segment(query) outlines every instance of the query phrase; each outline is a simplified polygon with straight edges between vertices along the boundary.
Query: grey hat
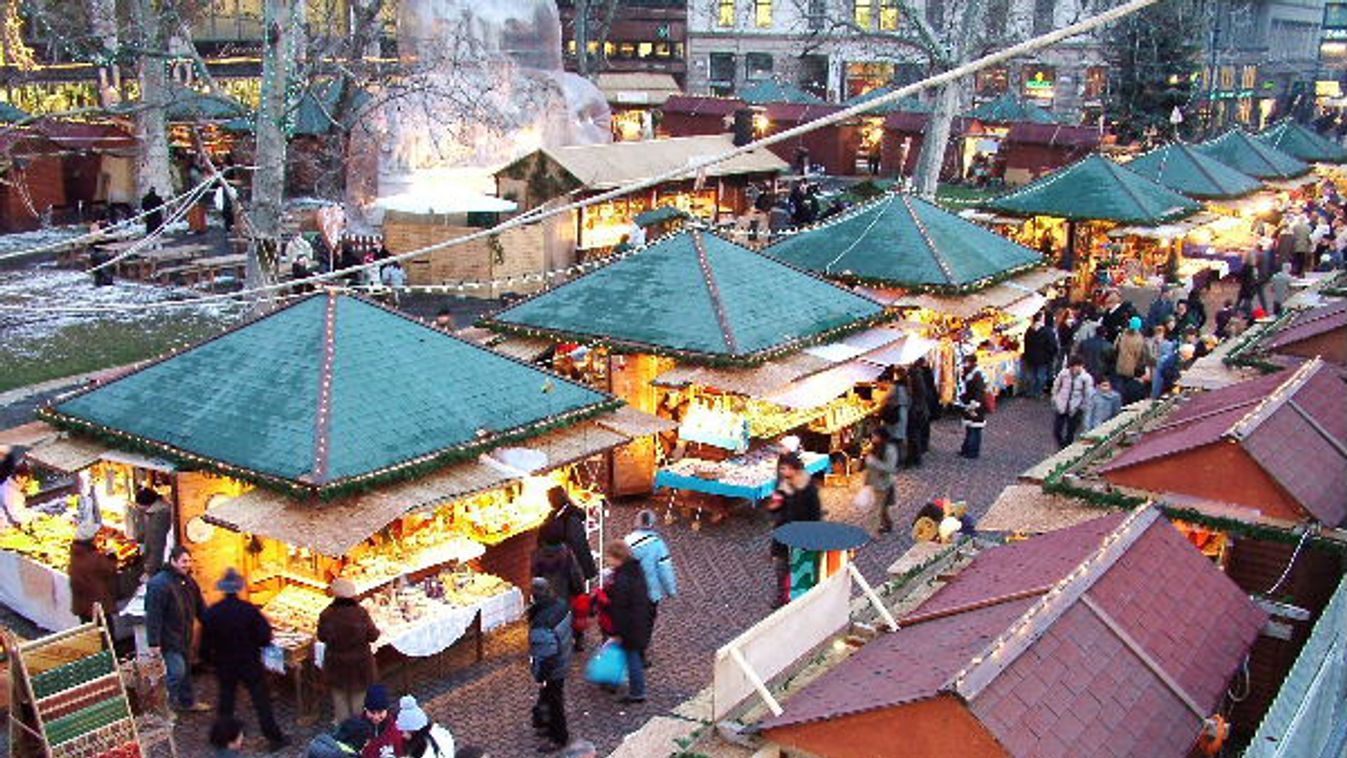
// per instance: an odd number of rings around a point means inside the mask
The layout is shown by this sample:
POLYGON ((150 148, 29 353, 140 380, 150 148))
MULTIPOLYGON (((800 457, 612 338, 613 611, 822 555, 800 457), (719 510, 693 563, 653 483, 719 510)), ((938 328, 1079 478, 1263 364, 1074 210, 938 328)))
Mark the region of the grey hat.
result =
POLYGON ((227 594, 236 594, 242 592, 246 587, 246 581, 235 568, 230 567, 216 585, 218 590, 227 594))

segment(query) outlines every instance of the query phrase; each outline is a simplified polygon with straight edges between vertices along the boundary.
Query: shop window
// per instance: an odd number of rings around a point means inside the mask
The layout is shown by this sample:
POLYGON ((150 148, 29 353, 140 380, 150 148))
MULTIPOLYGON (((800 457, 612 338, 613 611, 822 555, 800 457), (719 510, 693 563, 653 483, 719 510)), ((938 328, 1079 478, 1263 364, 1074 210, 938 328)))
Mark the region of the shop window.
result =
POLYGON ((619 58, 626 59, 631 59, 636 57, 636 47, 634 43, 623 42, 618 45, 618 50, 617 54, 619 58))
POLYGON ((977 72, 975 76, 975 92, 980 97, 994 97, 1005 93, 1008 89, 1008 82, 1009 78, 1008 71, 1005 67, 991 67, 977 72))
POLYGON ((654 50, 654 44, 649 42, 642 42, 637 45, 637 54, 641 59, 652 57, 654 50))
POLYGON ((770 54, 758 53, 746 53, 745 58, 745 76, 748 81, 756 81, 770 78, 773 71, 773 58, 770 54))
POLYGON ((1098 100, 1104 98, 1107 92, 1107 68, 1102 66, 1094 66, 1086 69, 1083 97, 1089 100, 1098 100))
POLYGON ((886 62, 848 62, 845 68, 846 75, 845 98, 851 98, 890 84, 893 80, 895 73, 895 64, 886 62))
POLYGON ((666 42, 661 42, 654 45, 654 56, 660 58, 669 58, 672 54, 672 46, 666 42))
POLYGON ((1028 97, 1043 101, 1052 101, 1055 96, 1055 67, 1038 65, 1032 65, 1023 67, 1022 74, 1023 94, 1028 97))
POLYGON ((684 58, 685 51, 683 43, 674 43, 672 47, 672 57, 680 59, 684 58))
POLYGON ((863 30, 868 30, 872 28, 873 24, 873 0, 854 0, 853 18, 856 25, 863 30))
POLYGON ((893 84, 900 86, 904 86, 913 84, 925 78, 926 70, 924 64, 914 63, 901 63, 896 65, 895 71, 893 75, 893 84))
POLYGON ((1034 0, 1033 21, 1033 34, 1038 35, 1046 34, 1054 28, 1055 0, 1034 0))
POLYGON ((718 0, 716 20, 717 26, 724 27, 733 27, 735 24, 735 0, 718 0))
POLYGON ((808 0, 807 10, 806 12, 808 29, 811 31, 820 31, 826 28, 827 20, 827 4, 826 0, 808 0))
POLYGON ((827 92, 828 68, 828 59, 826 55, 813 54, 802 56, 798 59, 798 86, 817 96, 826 98, 827 92))
POLYGON ((1235 66, 1221 66, 1219 73, 1219 85, 1221 89, 1226 90, 1234 89, 1235 83, 1235 66))
POLYGON ((734 53, 711 53, 709 57, 709 82, 712 88, 716 90, 716 94, 727 95, 734 90, 735 78, 735 70, 736 62, 734 53))
POLYGON ((770 28, 772 25, 772 0, 754 0, 754 18, 755 26, 759 28, 770 28))
POLYGON ((1257 87, 1257 66, 1251 65, 1242 66, 1241 77, 1241 81, 1240 85, 1241 89, 1251 90, 1257 87))
POLYGON ((895 31, 899 28, 900 18, 900 8, 898 4, 898 0, 879 0, 879 27, 881 31, 895 31))
POLYGON ((567 57, 568 56, 574 57, 577 53, 578 47, 576 40, 572 39, 567 39, 565 48, 567 57))

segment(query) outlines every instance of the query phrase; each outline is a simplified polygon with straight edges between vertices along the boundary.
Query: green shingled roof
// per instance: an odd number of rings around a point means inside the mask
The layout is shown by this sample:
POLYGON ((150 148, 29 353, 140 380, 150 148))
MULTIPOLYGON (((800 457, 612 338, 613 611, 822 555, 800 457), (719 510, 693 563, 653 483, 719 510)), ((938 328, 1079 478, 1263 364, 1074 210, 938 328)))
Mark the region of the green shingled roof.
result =
POLYGON ((44 416, 65 426, 101 434, 265 484, 326 494, 350 484, 402 476, 545 431, 553 424, 598 411, 611 404, 606 396, 472 344, 358 298, 333 293, 316 295, 45 410, 44 416))
POLYGON ((813 104, 825 104, 824 100, 794 85, 781 82, 774 79, 766 79, 750 86, 738 93, 738 97, 746 103, 754 105, 763 105, 773 103, 813 104))
POLYGON ((1125 164, 1126 168, 1149 179, 1190 197, 1206 199, 1231 198, 1239 197, 1260 189, 1263 185, 1259 180, 1242 173, 1188 145, 1172 144, 1153 150, 1125 164))
POLYGON ((1014 95, 1007 93, 980 105, 965 114, 966 118, 971 118, 988 123, 1029 123, 1052 124, 1059 123, 1058 119, 1051 113, 1039 106, 1014 95))
POLYGON ((1347 162, 1347 149, 1338 143, 1312 130, 1288 120, 1284 120, 1257 135, 1258 139, 1279 150, 1303 161, 1311 162, 1340 163, 1347 162))
POLYGON ((486 324, 498 329, 522 331, 559 338, 603 341, 615 346, 706 362, 751 362, 785 352, 881 316, 883 309, 873 301, 719 237, 699 230, 685 230, 499 313, 486 324))
MULTIPOLYGON (((896 112, 923 113, 930 113, 933 109, 919 99, 911 96, 900 97, 897 101, 875 108, 867 113, 881 115, 896 112)), ((870 101, 893 92, 895 88, 888 86, 874 89, 845 101, 845 106, 852 106, 870 101)))
POLYGON ((888 194, 835 220, 788 237, 764 251, 786 262, 830 276, 911 288, 961 291, 979 283, 987 283, 1013 272, 1041 262, 1040 254, 911 195, 888 194))
POLYGON ((1190 215, 1200 209, 1200 205, 1192 200, 1100 156, 1092 155, 1085 159, 1039 179, 1021 188, 985 203, 986 208, 1011 215, 1024 216, 1048 216, 1074 220, 1106 220, 1130 224, 1157 225, 1190 215))
POLYGON ((1286 179, 1302 175, 1310 171, 1310 166, 1290 155, 1277 149, 1245 132, 1237 127, 1214 139, 1197 145, 1199 151, 1257 179, 1286 179))

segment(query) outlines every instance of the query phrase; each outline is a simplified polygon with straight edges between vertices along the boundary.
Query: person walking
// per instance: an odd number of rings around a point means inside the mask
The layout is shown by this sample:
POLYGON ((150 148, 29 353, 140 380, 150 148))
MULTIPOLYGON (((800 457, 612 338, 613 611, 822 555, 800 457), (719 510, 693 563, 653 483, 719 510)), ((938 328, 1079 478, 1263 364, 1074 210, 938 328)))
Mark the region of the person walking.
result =
MULTIPOLYGON (((676 596, 678 587, 675 568, 671 553, 665 541, 657 531, 658 517, 652 509, 642 509, 637 515, 635 529, 624 538, 642 569, 646 580, 651 606, 651 619, 652 635, 660 603, 666 599, 676 596)), ((650 662, 647 655, 647 667, 650 662)))
POLYGON ((144 214, 145 235, 152 235, 163 226, 164 217, 163 212, 164 200, 158 193, 156 188, 151 186, 141 200, 141 209, 144 214))
MULTIPOLYGON (((817 487, 797 452, 781 454, 778 464, 778 486, 767 506, 773 517, 776 528, 797 521, 818 521, 822 519, 822 508, 817 487)), ((789 588, 790 570, 789 547, 773 539, 770 548, 776 583, 774 607, 779 607, 789 602, 790 596, 789 588)))
POLYGON ((208 742, 211 747, 210 758, 242 758, 242 750, 244 739, 243 727, 240 721, 230 716, 222 716, 217 718, 210 728, 208 735, 208 742))
POLYGON ((93 607, 96 602, 102 607, 104 617, 110 625, 117 612, 116 599, 117 560, 95 546, 95 539, 100 529, 99 525, 91 521, 83 521, 77 526, 70 550, 69 569, 71 597, 71 612, 84 623, 90 623, 93 619, 93 607))
POLYGON ((1031 325, 1026 332, 1024 337, 1022 357, 1026 386, 1026 396, 1032 398, 1041 397, 1048 383, 1048 372, 1058 348, 1056 331, 1046 323, 1046 317, 1043 311, 1039 311, 1034 317, 1031 325))
POLYGON ((163 563, 169 533, 172 527, 172 510, 170 504, 155 490, 147 486, 137 490, 129 516, 135 539, 139 542, 144 553, 144 570, 147 578, 159 570, 163 563))
POLYGON ((1111 382, 1108 378, 1102 378, 1097 385, 1087 405, 1084 420, 1084 430, 1089 431, 1101 425, 1114 417, 1121 411, 1122 403, 1121 395, 1113 389, 1111 382))
MULTIPOLYGON (((582 583, 572 601, 584 593, 586 584, 598 576, 598 568, 588 539, 587 517, 585 511, 574 503, 564 488, 557 485, 548 491, 548 497, 552 512, 547 521, 558 525, 550 528, 546 522, 541 532, 550 529, 559 529, 564 543, 569 549, 580 569, 582 583)), ((573 636, 573 644, 576 651, 584 650, 584 623, 578 617, 573 636)))
POLYGON ((371 727, 371 735, 360 754, 362 758, 395 758, 404 754, 404 747, 401 733, 396 727, 390 713, 391 700, 387 688, 382 684, 375 683, 369 686, 365 694, 362 717, 371 727))
POLYGON ((1059 449, 1063 449, 1073 442, 1094 389, 1093 378, 1084 368, 1084 360, 1079 356, 1073 356, 1065 367, 1055 377, 1052 389, 1052 399, 1055 411, 1054 426, 1054 435, 1059 449))
POLYGON ((539 746, 539 752, 553 752, 564 746, 570 739, 565 712, 564 685, 569 668, 572 645, 572 617, 570 605, 565 597, 556 595, 549 580, 536 575, 532 584, 532 602, 527 613, 529 624, 529 653, 533 680, 540 685, 538 696, 532 711, 532 725, 546 741, 539 746))
POLYGON ((624 540, 616 539, 609 542, 605 550, 605 563, 613 572, 612 584, 607 590, 609 605, 608 611, 611 617, 614 631, 613 640, 623 648, 627 658, 628 694, 619 700, 623 703, 641 703, 646 701, 645 652, 650 639, 652 619, 649 592, 641 566, 624 540))
POLYGON ((343 721, 331 732, 327 732, 317 735, 309 744, 304 758, 351 758, 351 756, 360 755, 371 737, 372 727, 363 718, 353 717, 343 721))
POLYGON ((959 455, 968 459, 979 459, 983 432, 987 418, 986 397, 987 393, 986 380, 977 364, 977 357, 972 353, 963 358, 963 379, 964 389, 959 398, 963 416, 962 421, 965 434, 959 455))
POLYGON ((929 390, 925 378, 917 368, 913 367, 907 374, 907 387, 911 402, 908 414, 908 426, 906 439, 907 447, 905 465, 915 467, 921 466, 922 456, 928 451, 931 425, 931 413, 928 395, 929 390))
MULTIPOLYGON (((539 546, 534 552, 531 563, 532 576, 547 579, 552 596, 565 601, 571 609, 587 603, 586 583, 576 557, 566 543, 566 527, 565 522, 554 520, 545 523, 539 531, 539 546)), ((583 649, 583 643, 576 640, 582 632, 578 625, 568 642, 578 651, 583 649)))
POLYGON ((1141 333, 1142 321, 1140 317, 1134 316, 1129 319, 1126 330, 1118 338, 1115 345, 1116 358, 1115 365, 1115 376, 1132 377, 1136 375, 1137 368, 1146 365, 1146 342, 1144 337, 1141 333))
POLYGON ((332 699, 335 722, 340 723, 359 713, 364 692, 376 680, 375 661, 371 646, 378 639, 380 632, 367 612, 356 600, 356 587, 350 579, 340 578, 332 582, 330 590, 334 598, 331 604, 318 617, 317 638, 325 647, 322 669, 332 699))
POLYGON ((888 533, 892 531, 893 525, 889 509, 894 502, 896 474, 900 464, 897 446, 891 439, 885 428, 877 427, 872 430, 869 447, 864 459, 864 486, 871 490, 874 501, 873 510, 876 515, 870 529, 871 533, 888 533))
POLYGON ((152 652, 158 651, 164 661, 166 673, 166 684, 171 704, 177 711, 202 712, 211 710, 210 705, 194 697, 189 665, 192 648, 194 623, 200 619, 205 604, 200 590, 191 575, 192 555, 179 545, 170 552, 169 559, 147 584, 145 598, 146 626, 146 643, 152 652))
POLYGON ((270 750, 277 751, 287 746, 290 742, 282 732, 275 719, 262 660, 262 650, 271 643, 272 629, 266 618, 255 605, 238 597, 246 588, 246 582, 236 569, 230 567, 215 586, 225 597, 207 609, 202 615, 201 656, 214 667, 218 688, 218 713, 224 717, 233 717, 238 686, 242 685, 248 692, 258 717, 259 729, 268 741, 270 750))
POLYGON ((402 734, 407 758, 455 758, 455 740, 448 729, 432 721, 419 705, 413 696, 405 695, 399 701, 398 713, 396 719, 396 727, 402 734))
POLYGON ((1269 281, 1272 290, 1273 308, 1273 314, 1279 316, 1282 312, 1285 304, 1290 298, 1291 283, 1293 278, 1291 272, 1292 267, 1290 263, 1283 263, 1278 271, 1272 275, 1269 281))
POLYGON ((888 436, 896 445, 900 456, 899 463, 902 463, 902 454, 906 452, 906 444, 912 400, 911 394, 907 385, 905 373, 899 372, 894 377, 894 381, 880 414, 880 419, 888 436))

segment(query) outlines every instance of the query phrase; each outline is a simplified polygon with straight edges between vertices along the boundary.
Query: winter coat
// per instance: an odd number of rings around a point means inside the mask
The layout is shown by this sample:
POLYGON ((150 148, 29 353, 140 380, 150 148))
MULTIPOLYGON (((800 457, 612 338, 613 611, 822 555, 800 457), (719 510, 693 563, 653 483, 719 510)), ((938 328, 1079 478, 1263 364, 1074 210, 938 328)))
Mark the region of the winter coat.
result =
POLYGON ((1084 411, 1094 390, 1094 382, 1089 373, 1083 370, 1074 376, 1069 367, 1061 370, 1054 380, 1052 391, 1052 399, 1055 411, 1062 414, 1071 415, 1084 411))
POLYGON ((414 754, 408 749, 407 758, 453 758, 456 752, 455 740, 450 732, 440 724, 432 724, 426 747, 421 753, 414 754))
MULTIPOLYGON (((780 508, 773 512, 775 527, 798 521, 818 521, 822 519, 822 508, 817 486, 811 480, 804 489, 785 494, 780 508)), ((773 539, 770 552, 776 556, 788 556, 788 547, 773 539)))
POLYGON ((324 679, 329 687, 349 691, 363 691, 376 680, 375 661, 371 646, 379 637, 379 631, 365 609, 353 599, 337 598, 321 613, 318 620, 317 637, 326 646, 323 665, 324 679))
POLYGON ((404 749, 402 734, 396 727, 394 714, 391 710, 388 715, 382 723, 378 725, 371 724, 374 729, 374 735, 359 754, 364 758, 388 758, 403 755, 404 749))
POLYGON ((589 545, 586 524, 586 517, 583 511, 573 504, 567 504, 551 516, 552 520, 560 523, 564 528, 565 543, 569 547, 579 566, 584 579, 589 580, 598 575, 598 569, 589 545))
POLYGON ((615 569, 612 585, 608 590, 609 610, 615 635, 621 639, 622 646, 628 650, 644 650, 649 643, 653 624, 653 611, 644 574, 638 561, 632 558, 615 569))
POLYGON ((966 426, 979 427, 985 426, 987 416, 986 399, 987 392, 985 379, 981 370, 976 368, 964 375, 964 389, 960 397, 960 403, 963 407, 963 421, 966 426))
POLYGON ((1040 326, 1032 326, 1025 332, 1023 358, 1028 365, 1035 366, 1049 365, 1057 351, 1058 347, 1056 337, 1051 326, 1046 325, 1040 326))
POLYGON ((165 565, 147 584, 145 599, 147 645, 169 652, 176 652, 185 655, 190 652, 193 635, 193 623, 200 618, 205 606, 201 591, 192 577, 183 575, 169 565, 165 565))
POLYGON ((564 599, 552 596, 545 596, 537 599, 529 610, 529 650, 532 674, 536 682, 564 680, 569 669, 571 653, 573 646, 571 609, 564 599))
POLYGON ((1162 324, 1174 313, 1174 303, 1165 295, 1160 295, 1153 301, 1148 310, 1147 317, 1147 323, 1151 328, 1162 324))
POLYGON ((339 741, 331 734, 324 733, 317 736, 311 741, 305 754, 305 758, 349 758, 359 753, 339 741))
POLYGON ((71 612, 78 617, 91 617, 93 603, 101 604, 104 614, 110 617, 116 613, 116 587, 117 569, 116 560, 97 549, 92 541, 72 541, 71 546, 69 570, 71 597, 71 612))
POLYGON ((139 542, 144 552, 144 565, 147 571, 153 571, 162 565, 165 559, 165 547, 172 524, 172 514, 170 504, 161 497, 145 508, 134 504, 129 506, 134 538, 139 542))
POLYGON ((1116 391, 1110 389, 1109 391, 1096 391, 1091 398, 1087 407, 1084 423, 1084 429, 1088 431, 1095 428, 1116 416, 1120 412, 1122 405, 1121 395, 1116 391))
POLYGON ((1284 271, 1280 270, 1271 276, 1269 280, 1273 296, 1274 303, 1281 304, 1285 304, 1290 296, 1290 290, 1292 278, 1290 274, 1284 271))
POLYGON ((532 561, 532 576, 546 578, 554 595, 560 598, 569 598, 585 593, 585 584, 578 562, 571 550, 564 544, 542 545, 535 551, 532 561))
POLYGON ((1140 332, 1129 330, 1119 337, 1116 346, 1117 353, 1115 370, 1118 375, 1125 377, 1134 377, 1137 368, 1143 365, 1146 359, 1146 341, 1140 332))
POLYGON ((273 629, 258 607, 230 593, 225 598, 208 608, 202 616, 202 657, 212 663, 217 671, 228 669, 235 671, 242 678, 262 676, 261 650, 271 643, 273 629))
POLYGON ((886 441, 882 450, 872 452, 865 457, 865 466, 864 485, 875 490, 877 496, 882 497, 893 486, 895 476, 899 466, 899 454, 897 445, 892 441, 886 441))
POLYGON ((677 581, 671 554, 666 543, 659 534, 652 530, 637 529, 624 538, 642 568, 646 581, 650 599, 654 604, 677 594, 677 581))
POLYGON ((1101 320, 1101 325, 1106 341, 1113 341, 1124 331, 1129 320, 1136 312, 1128 301, 1122 301, 1118 306, 1104 314, 1101 320))
POLYGON ((1086 370, 1097 379, 1103 376, 1105 365, 1105 353, 1109 350, 1109 346, 1099 333, 1094 333, 1080 343, 1077 352, 1084 362, 1086 370))
POLYGON ((891 438, 897 440, 906 439, 909 413, 911 404, 910 394, 906 386, 902 384, 896 384, 892 389, 886 399, 881 415, 881 419, 891 438))

